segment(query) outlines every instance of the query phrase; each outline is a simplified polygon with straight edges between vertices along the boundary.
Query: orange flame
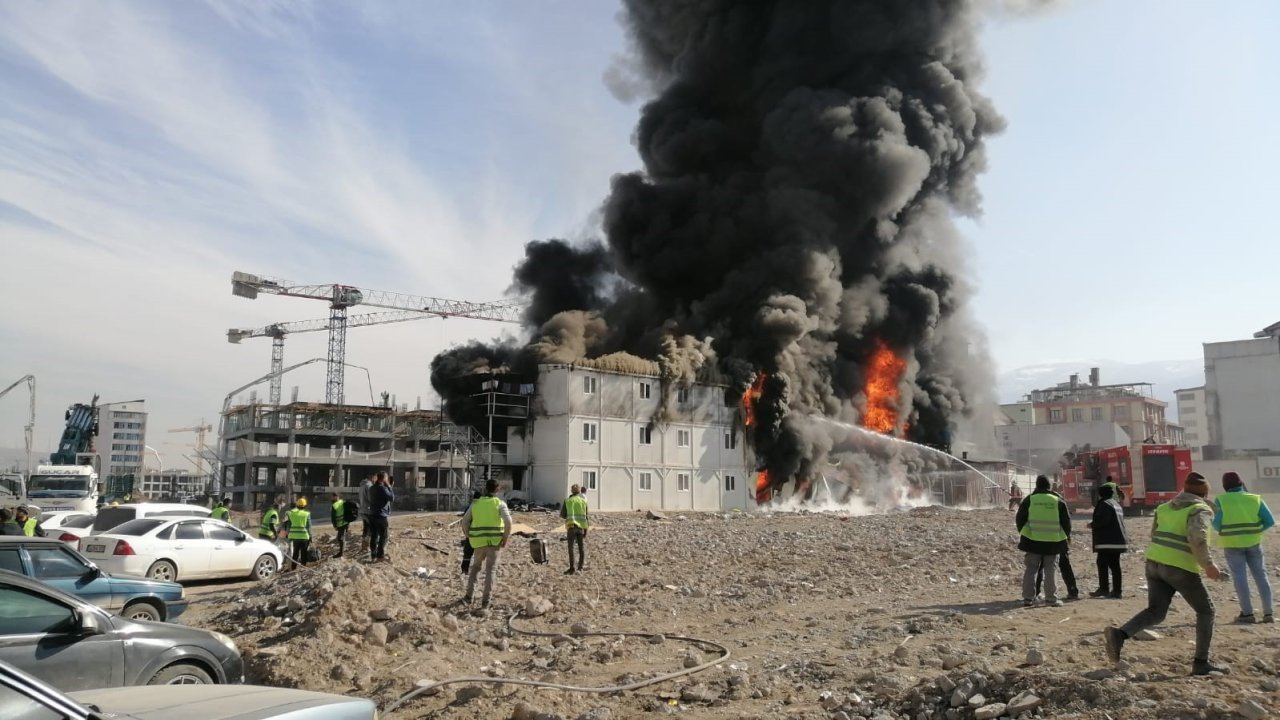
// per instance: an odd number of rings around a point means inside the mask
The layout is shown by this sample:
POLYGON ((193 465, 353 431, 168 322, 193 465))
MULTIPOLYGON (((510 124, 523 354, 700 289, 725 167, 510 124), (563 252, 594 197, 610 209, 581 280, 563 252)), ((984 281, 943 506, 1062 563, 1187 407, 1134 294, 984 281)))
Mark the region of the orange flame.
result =
POLYGON ((755 487, 755 499, 758 504, 764 504, 769 502, 772 498, 772 493, 769 480, 769 473, 767 469, 763 469, 758 472, 755 487))
POLYGON ((867 429, 886 434, 891 434, 898 429, 898 407, 899 393, 898 386, 906 366, 906 360, 896 354, 881 341, 877 340, 875 349, 866 368, 866 380, 864 390, 867 400, 866 411, 861 423, 867 429))
POLYGON ((743 393, 742 399, 742 403, 744 414, 744 426, 751 427, 755 422, 755 408, 762 394, 764 384, 768 376, 765 372, 761 371, 757 375, 751 386, 743 393))

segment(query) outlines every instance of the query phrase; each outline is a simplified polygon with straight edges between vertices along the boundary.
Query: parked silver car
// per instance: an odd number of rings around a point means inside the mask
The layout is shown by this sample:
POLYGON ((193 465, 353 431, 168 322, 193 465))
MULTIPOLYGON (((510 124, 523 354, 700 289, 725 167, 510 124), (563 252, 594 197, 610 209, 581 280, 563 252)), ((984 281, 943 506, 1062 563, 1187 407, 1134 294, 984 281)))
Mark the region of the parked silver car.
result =
POLYGON ((377 720, 375 704, 368 700, 315 692, 254 686, 237 686, 232 693, 225 687, 190 685, 142 687, 91 690, 64 694, 45 683, 5 663, 0 660, 0 716, 8 720, 106 720, 231 720, 377 720))

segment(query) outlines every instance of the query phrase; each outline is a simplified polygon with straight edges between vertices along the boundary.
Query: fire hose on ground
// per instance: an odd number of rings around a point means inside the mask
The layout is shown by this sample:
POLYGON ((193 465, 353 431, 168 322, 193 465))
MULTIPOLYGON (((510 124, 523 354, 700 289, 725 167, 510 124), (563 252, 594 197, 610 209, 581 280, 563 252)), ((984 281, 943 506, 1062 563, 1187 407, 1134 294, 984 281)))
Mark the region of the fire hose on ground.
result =
MULTIPOLYGON (((467 683, 472 684, 506 684, 593 694, 608 694, 631 691, 704 671, 725 661, 732 655, 726 646, 705 639, 656 633, 590 631, 592 632, 568 633, 572 637, 634 637, 651 639, 656 637, 685 642, 705 648, 711 648, 721 653, 717 658, 692 667, 623 685, 596 687, 587 687, 564 684, 512 678, 478 677, 461 677, 435 681, 420 680, 416 688, 403 695, 384 709, 384 713, 391 713, 419 695, 450 685, 467 683)), ((514 634, 536 637, 559 637, 567 633, 548 632, 520 629, 512 623, 521 614, 517 612, 507 617, 506 628, 514 634)))

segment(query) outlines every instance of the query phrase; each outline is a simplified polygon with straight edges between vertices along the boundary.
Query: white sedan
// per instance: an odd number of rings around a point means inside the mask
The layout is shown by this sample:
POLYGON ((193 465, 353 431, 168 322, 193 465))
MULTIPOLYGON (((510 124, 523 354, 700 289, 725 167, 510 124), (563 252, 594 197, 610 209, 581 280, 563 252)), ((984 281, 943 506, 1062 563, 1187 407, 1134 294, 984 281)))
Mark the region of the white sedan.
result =
POLYGON ((225 522, 208 518, 150 517, 131 520, 113 528, 108 533, 85 536, 79 543, 80 552, 107 572, 113 574, 143 575, 154 579, 172 581, 225 577, 249 577, 261 580, 274 576, 283 561, 283 555, 274 543, 256 538, 225 522))
POLYGON ((45 531, 47 537, 55 537, 73 546, 77 545, 79 539, 90 532, 97 513, 88 513, 81 511, 62 512, 44 513, 40 519, 40 525, 45 531))

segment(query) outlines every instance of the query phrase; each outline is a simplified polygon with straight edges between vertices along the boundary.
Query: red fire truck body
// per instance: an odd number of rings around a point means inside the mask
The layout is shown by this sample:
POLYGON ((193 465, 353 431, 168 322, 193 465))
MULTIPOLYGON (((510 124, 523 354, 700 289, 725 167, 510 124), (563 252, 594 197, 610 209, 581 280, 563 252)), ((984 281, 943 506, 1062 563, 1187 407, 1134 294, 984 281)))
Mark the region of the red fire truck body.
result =
POLYGON ((1143 444, 1134 448, 1123 446, 1092 452, 1079 453, 1075 467, 1066 469, 1062 472, 1063 494, 1069 505, 1077 508, 1091 506, 1096 496, 1096 488, 1110 475, 1123 494, 1122 504, 1129 512, 1139 514, 1153 510, 1158 505, 1171 499, 1179 493, 1187 476, 1193 470, 1190 449, 1160 444, 1143 444), (1134 461, 1135 448, 1138 460, 1134 461))

